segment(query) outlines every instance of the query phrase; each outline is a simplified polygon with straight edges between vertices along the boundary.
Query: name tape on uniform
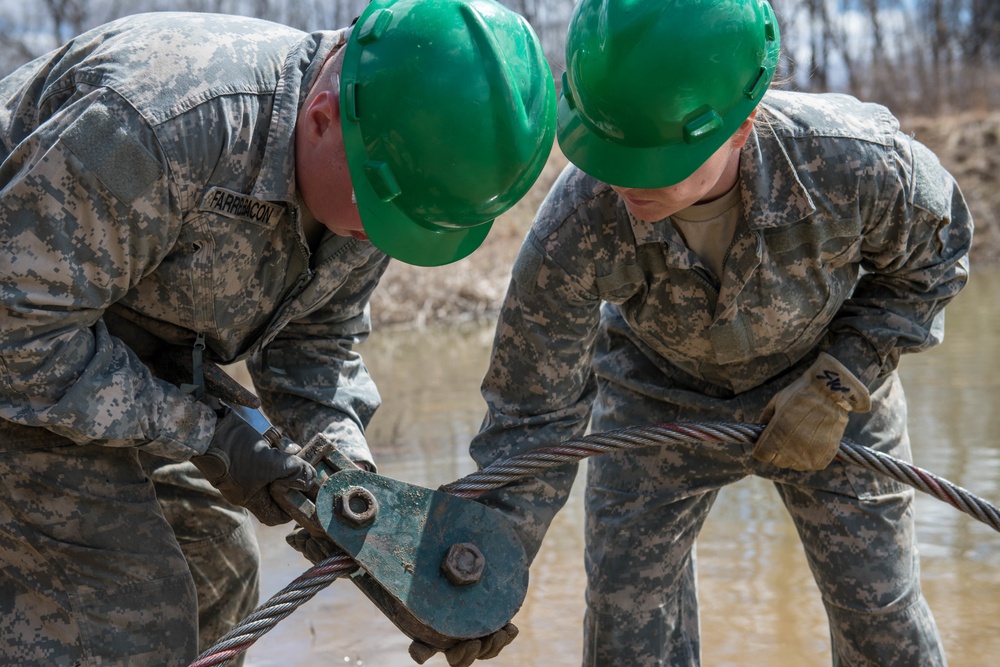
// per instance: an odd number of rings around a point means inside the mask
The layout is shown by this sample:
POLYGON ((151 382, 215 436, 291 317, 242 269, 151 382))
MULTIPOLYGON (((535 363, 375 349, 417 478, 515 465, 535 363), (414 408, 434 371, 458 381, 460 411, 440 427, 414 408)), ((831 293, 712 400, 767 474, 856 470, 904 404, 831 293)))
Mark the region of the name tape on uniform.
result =
POLYGON ((282 214, 283 207, 266 201, 256 199, 246 195, 219 187, 214 187, 207 192, 202 201, 200 210, 211 211, 228 217, 241 219, 256 224, 264 226, 271 226, 273 221, 282 214))

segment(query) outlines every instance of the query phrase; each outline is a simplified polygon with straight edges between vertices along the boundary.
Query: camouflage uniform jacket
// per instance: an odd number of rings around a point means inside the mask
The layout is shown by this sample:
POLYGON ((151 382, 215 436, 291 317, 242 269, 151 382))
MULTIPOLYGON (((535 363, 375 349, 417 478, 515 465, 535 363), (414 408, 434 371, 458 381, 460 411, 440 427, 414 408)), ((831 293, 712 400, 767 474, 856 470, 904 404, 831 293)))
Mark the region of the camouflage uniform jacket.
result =
MULTIPOLYGON (((668 220, 649 223, 632 218, 614 190, 569 165, 551 190, 521 248, 497 329, 491 363, 482 387, 489 413, 470 450, 480 465, 583 434, 598 392, 595 376, 629 384, 629 362, 600 354, 601 321, 624 322, 630 342, 662 373, 662 383, 722 400, 752 391, 772 379, 798 372, 825 348, 866 384, 895 367, 900 352, 918 352, 941 342, 944 306, 966 282, 973 223, 958 186, 927 148, 899 132, 898 123, 885 108, 841 96, 772 92, 764 99, 755 129, 740 156, 742 215, 724 261, 723 275, 716 278, 687 246, 668 220)), ((529 549, 539 543, 552 516, 564 501, 574 474, 571 467, 493 493, 485 502, 507 508, 520 523, 529 549)), ((764 406, 767 396, 751 402, 764 406)))
POLYGON ((0 83, 0 418, 46 428, 73 441, 137 447, 180 461, 208 448, 215 415, 171 384, 155 378, 137 355, 148 333, 167 343, 189 346, 203 336, 207 358, 223 363, 246 359, 268 413, 299 441, 324 428, 334 432, 351 458, 370 460, 362 431, 380 398, 353 346, 369 331, 368 300, 389 260, 369 243, 327 234, 312 254, 302 231, 303 208, 295 190, 293 140, 297 110, 327 55, 343 43, 344 32, 305 33, 264 21, 220 15, 159 13, 128 17, 80 36, 63 48, 28 63, 0 83))

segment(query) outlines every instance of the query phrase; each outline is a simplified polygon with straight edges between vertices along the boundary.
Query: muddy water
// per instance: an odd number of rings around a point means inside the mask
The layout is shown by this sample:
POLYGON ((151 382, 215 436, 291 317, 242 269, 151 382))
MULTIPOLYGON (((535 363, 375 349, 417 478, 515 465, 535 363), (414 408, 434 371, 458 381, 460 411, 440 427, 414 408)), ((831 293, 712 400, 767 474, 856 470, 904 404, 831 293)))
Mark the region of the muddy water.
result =
MULTIPOLYGON (((810 667, 830 664, 825 616, 795 533, 772 487, 753 477, 723 490, 698 543, 704 665, 714 667, 810 667)), ((901 370, 910 400, 909 423, 916 464, 996 504, 1000 497, 1000 271, 978 273, 949 310, 946 344, 928 353, 905 358, 901 370)), ((446 334, 435 339, 420 333, 379 333, 365 345, 364 354, 383 394, 384 406, 370 429, 370 439, 384 475, 433 488, 474 470, 465 449, 483 414, 477 387, 487 362, 491 330, 473 330, 446 334)), ((995 663, 1000 652, 1000 533, 928 495, 917 492, 917 516, 924 589, 936 616, 952 667, 976 667, 995 663)), ((334 582, 257 642, 246 657, 252 667, 300 665, 361 665, 399 667, 414 665, 406 653, 408 641, 347 580, 334 582)), ((557 517, 533 567, 528 597, 514 621, 522 631, 517 640, 487 666, 496 667, 569 667, 579 664, 584 580, 582 564, 582 485, 579 481, 567 506, 557 517)), ((266 597, 297 577, 309 564, 283 543, 284 528, 260 528, 266 597)), ((440 655, 426 664, 442 667, 447 663, 440 655)))

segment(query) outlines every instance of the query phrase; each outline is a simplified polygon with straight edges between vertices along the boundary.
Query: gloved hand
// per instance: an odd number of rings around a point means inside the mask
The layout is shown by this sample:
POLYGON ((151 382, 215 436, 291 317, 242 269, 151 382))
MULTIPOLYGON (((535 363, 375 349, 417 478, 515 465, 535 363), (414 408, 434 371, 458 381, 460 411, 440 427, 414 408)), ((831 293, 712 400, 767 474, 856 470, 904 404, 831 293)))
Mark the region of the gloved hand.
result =
MULTIPOLYGON (((468 667, 477 660, 486 660, 496 657, 505 646, 512 642, 519 632, 515 625, 509 623, 501 629, 491 634, 481 638, 463 641, 444 651, 446 659, 451 667, 468 667)), ((422 665, 440 650, 415 640, 409 646, 409 654, 416 663, 422 665)))
POLYGON ((871 407, 870 395, 866 387, 835 358, 822 352, 817 359, 803 375, 774 396, 765 410, 763 418, 767 423, 752 452, 753 457, 780 467, 802 471, 823 469, 835 458, 851 412, 868 412, 871 407))
POLYGON ((272 497, 272 490, 289 489, 307 490, 317 474, 310 464, 300 457, 272 448, 266 439, 238 416, 226 410, 217 422, 214 436, 206 453, 192 457, 191 461, 212 485, 216 487, 229 502, 245 507, 265 525, 278 525, 291 520, 272 497))
POLYGON ((341 552, 332 540, 317 538, 312 535, 304 528, 299 528, 285 536, 286 542, 294 549, 303 555, 315 565, 336 553, 341 552))

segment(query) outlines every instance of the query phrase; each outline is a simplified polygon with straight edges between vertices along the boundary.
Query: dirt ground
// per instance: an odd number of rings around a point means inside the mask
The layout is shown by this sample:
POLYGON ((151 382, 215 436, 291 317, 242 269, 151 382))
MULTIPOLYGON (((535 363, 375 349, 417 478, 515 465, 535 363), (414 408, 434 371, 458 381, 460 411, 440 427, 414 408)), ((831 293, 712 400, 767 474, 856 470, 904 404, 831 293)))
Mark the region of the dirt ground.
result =
MULTIPOLYGON (((422 328, 435 323, 447 324, 492 319, 497 313, 509 279, 511 266, 521 242, 541 201, 567 161, 555 146, 541 176, 526 197, 497 221, 482 247, 466 259, 444 267, 417 268, 394 261, 371 301, 374 327, 422 328)), ((1000 259, 1000 112, 969 112, 938 118, 908 118, 901 121, 902 128, 933 150, 956 178, 972 210, 976 228, 971 260, 973 264, 996 264, 1000 259)))
POLYGON ((995 264, 1000 261, 1000 152, 1000 112, 968 112, 940 118, 913 118, 902 121, 902 128, 936 152, 943 164, 955 177, 970 207, 975 224, 975 234, 971 257, 973 267, 978 264, 995 264))

